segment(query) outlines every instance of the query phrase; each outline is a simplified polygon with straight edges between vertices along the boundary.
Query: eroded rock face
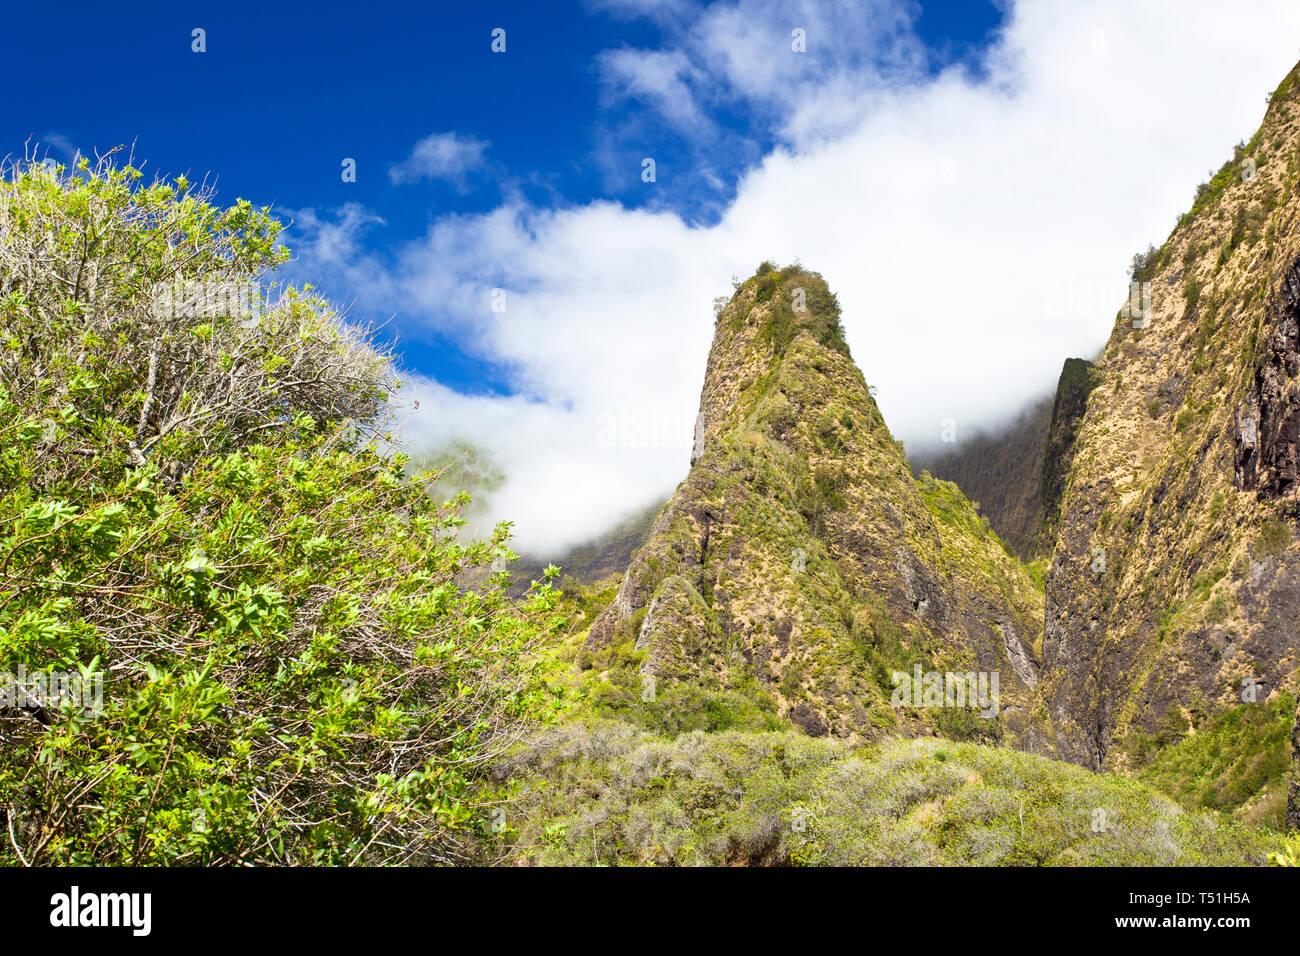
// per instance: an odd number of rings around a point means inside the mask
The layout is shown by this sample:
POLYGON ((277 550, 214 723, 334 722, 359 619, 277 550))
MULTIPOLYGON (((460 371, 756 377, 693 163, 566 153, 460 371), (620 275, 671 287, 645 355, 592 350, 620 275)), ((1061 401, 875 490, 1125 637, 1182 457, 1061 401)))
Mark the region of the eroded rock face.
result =
MULTIPOLYGON (((1300 653, 1300 561, 1295 532, 1300 506, 1297 460, 1300 414, 1295 378, 1300 372, 1300 206, 1285 162, 1264 161, 1255 179, 1225 181, 1222 192, 1209 194, 1170 236, 1151 278, 1151 306, 1141 324, 1119 317, 1098 367, 1063 493, 1061 515, 1047 578, 1046 615, 1035 739, 1042 750, 1096 769, 1128 766, 1146 742, 1181 733, 1206 716, 1242 704, 1241 687, 1248 677, 1272 692, 1295 685, 1300 653)), ((1263 157, 1291 155, 1300 147, 1300 74, 1275 98, 1251 149, 1263 157)))
MULTIPOLYGON (((792 268, 765 270, 742 285, 719 318, 702 393, 690 472, 655 523, 647 543, 634 557, 614 603, 592 624, 585 653, 629 643, 646 654, 641 670, 663 683, 691 679, 730 689, 752 688, 777 700, 780 714, 809 734, 869 737, 900 722, 889 702, 891 668, 909 672, 914 661, 943 672, 999 672, 1000 714, 992 726, 1014 740, 1027 722, 1029 689, 1037 669, 1041 596, 1017 561, 1006 554, 955 485, 912 476, 901 448, 892 438, 841 336, 836 300, 818 274, 792 268)), ((905 717, 920 728, 939 714, 905 717)))
POLYGON ((1283 276, 1274 306, 1275 313, 1261 330, 1262 347, 1258 349, 1253 387, 1242 406, 1236 421, 1236 471, 1238 487, 1259 492, 1273 499, 1290 494, 1300 477, 1300 382, 1295 381, 1300 374, 1300 259, 1296 259, 1283 276))
POLYGON ((1044 553, 1050 553, 1059 519, 1060 510, 1073 460, 1077 437, 1085 416, 1088 398, 1095 383, 1095 366, 1084 359, 1071 358, 1066 360, 1059 378, 1051 416, 1041 468, 1041 490, 1043 537, 1039 550, 1044 553))

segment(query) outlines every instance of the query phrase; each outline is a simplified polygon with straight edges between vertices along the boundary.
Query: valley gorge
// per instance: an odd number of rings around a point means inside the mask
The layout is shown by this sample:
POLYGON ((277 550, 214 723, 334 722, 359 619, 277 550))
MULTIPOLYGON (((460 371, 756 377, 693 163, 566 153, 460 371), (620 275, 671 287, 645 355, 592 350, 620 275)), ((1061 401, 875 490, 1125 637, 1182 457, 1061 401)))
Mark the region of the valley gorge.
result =
MULTIPOLYGON (((1123 308, 1100 355, 1065 359, 1057 388, 1001 432, 978 436, 950 451, 910 457, 892 436, 844 339, 836 298, 824 277, 802 266, 763 263, 718 310, 687 476, 640 536, 625 573, 609 579, 566 656, 604 729, 608 762, 662 746, 665 761, 686 737, 780 730, 828 742, 832 764, 860 748, 911 746, 888 741, 951 739, 1164 789, 1188 809, 1216 811, 1226 820, 1285 830, 1300 818, 1296 757, 1300 595, 1300 470, 1300 79, 1293 71, 1275 92, 1259 132, 1209 182, 1164 245, 1134 267, 1137 310, 1123 308), (999 703, 995 717, 896 695, 901 674, 997 675, 999 703), (651 711, 681 706, 694 714, 666 724, 651 711)), ((573 769, 575 738, 554 736, 504 773, 525 780, 573 769)), ((769 842, 738 848, 733 834, 709 859, 788 860, 795 844, 775 824, 769 842)), ((618 809, 588 809, 626 827, 635 802, 624 797, 618 809)), ((642 854, 622 838, 610 843, 610 853, 642 854)))

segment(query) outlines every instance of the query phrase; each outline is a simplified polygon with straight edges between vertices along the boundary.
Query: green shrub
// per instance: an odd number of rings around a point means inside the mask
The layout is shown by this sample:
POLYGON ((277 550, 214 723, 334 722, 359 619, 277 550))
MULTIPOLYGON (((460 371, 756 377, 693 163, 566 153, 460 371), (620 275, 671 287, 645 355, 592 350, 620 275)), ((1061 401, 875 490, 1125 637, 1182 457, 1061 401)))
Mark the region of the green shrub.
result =
POLYGON ((639 672, 628 667, 609 671, 605 679, 592 690, 589 701, 591 712, 599 716, 622 719, 653 733, 670 737, 694 731, 713 733, 728 730, 770 730, 786 726, 776 715, 776 703, 772 697, 752 684, 740 689, 710 688, 698 681, 656 682, 653 694, 646 694, 647 684, 639 672))
POLYGON ((756 278, 755 302, 771 303, 769 315, 760 331, 761 339, 770 344, 776 356, 784 355, 797 333, 804 331, 820 343, 845 355, 849 355, 840 318, 840 307, 837 298, 819 274, 806 271, 797 266, 790 266, 783 270, 767 272, 756 278), (803 311, 795 311, 797 289, 801 290, 803 311))
POLYGON ((1146 252, 1135 254, 1132 260, 1129 271, 1131 280, 1139 282, 1151 281, 1157 273, 1163 257, 1164 248, 1158 249, 1150 244, 1146 252))
POLYGON ((666 741, 617 722, 589 721, 559 727, 532 740, 502 766, 514 786, 517 826, 516 858, 544 864, 581 865, 603 864, 990 865, 1260 865, 1282 841, 1181 809, 1143 784, 1010 750, 933 739, 889 740, 868 749, 792 733, 688 733, 666 741))
MULTIPOLYGON (((1167 739, 1161 742, 1163 747, 1141 771, 1141 778, 1190 807, 1203 807, 1227 811, 1237 810, 1268 787, 1280 793, 1285 791, 1285 776, 1290 764, 1289 737, 1294 723, 1295 697, 1289 694, 1280 694, 1271 702, 1242 704, 1220 713, 1194 734, 1179 740, 1167 739)), ((1281 805, 1269 823, 1281 826, 1281 805)))
POLYGON ((214 283, 254 279, 283 260, 276 221, 242 201, 223 211, 183 180, 140 186, 138 170, 106 161, 58 178, 35 166, 0 182, 1 269, 6 290, 0 310, 0 673, 78 672, 103 694, 89 714, 66 704, 0 709, 0 864, 140 865, 427 863, 489 858, 496 850, 483 822, 494 795, 484 766, 547 697, 534 672, 550 590, 538 588, 524 613, 515 612, 489 564, 509 555, 505 525, 483 543, 458 540, 463 497, 438 505, 426 479, 407 479, 402 456, 381 455, 375 440, 388 415, 389 363, 317 299, 289 290, 251 323, 237 309, 160 308, 153 294, 158 282, 214 283))

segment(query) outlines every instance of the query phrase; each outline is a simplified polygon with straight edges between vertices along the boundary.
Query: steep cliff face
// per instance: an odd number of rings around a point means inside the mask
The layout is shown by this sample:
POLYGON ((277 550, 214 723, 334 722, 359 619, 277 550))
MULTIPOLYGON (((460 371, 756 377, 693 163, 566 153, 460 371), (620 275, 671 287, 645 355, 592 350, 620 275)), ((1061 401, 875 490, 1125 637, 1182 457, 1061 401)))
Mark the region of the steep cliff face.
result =
POLYGON ((1296 459, 1300 428, 1300 357, 1297 334, 1300 311, 1300 101, 1300 80, 1293 72, 1274 95, 1260 131, 1198 194, 1195 203, 1139 280, 1137 314, 1120 314, 1098 368, 1063 495, 1059 528, 1047 578, 1046 626, 1036 745, 1090 767, 1126 766, 1156 738, 1184 735, 1217 711, 1258 701, 1294 686, 1300 642, 1300 555, 1293 534, 1300 511, 1296 459))
MULTIPOLYGON (((727 688, 753 688, 776 699, 780 714, 813 736, 867 736, 898 723, 901 714, 889 706, 890 671, 920 664, 925 670, 998 672, 1001 716, 977 729, 1020 734, 1037 670, 1041 594, 1016 560, 1005 552, 956 486, 929 477, 913 478, 841 336, 838 304, 820 276, 793 266, 779 271, 765 263, 719 314, 701 399, 691 471, 657 519, 645 546, 634 557, 615 600, 590 629, 585 654, 627 644, 644 653, 642 674, 660 684, 689 678, 727 688)), ((919 728, 958 718, 941 708, 902 716, 919 728)))
POLYGON ((1052 411, 1044 448, 1040 476, 1040 493, 1042 517, 1037 553, 1050 554, 1054 544, 1066 485, 1073 461, 1077 438, 1083 422, 1089 396, 1095 383, 1095 365, 1085 360, 1071 357, 1064 364, 1052 405, 1052 411))

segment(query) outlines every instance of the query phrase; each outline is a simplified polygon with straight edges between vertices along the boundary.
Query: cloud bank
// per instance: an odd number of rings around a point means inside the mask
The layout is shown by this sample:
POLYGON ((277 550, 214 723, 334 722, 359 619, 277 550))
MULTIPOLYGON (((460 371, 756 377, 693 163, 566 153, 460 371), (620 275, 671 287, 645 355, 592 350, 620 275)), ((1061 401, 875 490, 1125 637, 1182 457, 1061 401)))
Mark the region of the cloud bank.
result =
MULTIPOLYGON (((420 445, 463 434, 494 455, 509 477, 490 504, 493 517, 514 520, 520 549, 550 553, 588 538, 653 498, 666 498, 688 470, 689 442, 713 328, 712 301, 767 258, 820 271, 840 297, 848 342, 895 434, 913 447, 936 443, 945 418, 955 420, 958 437, 1009 418, 1023 403, 1051 389, 1065 357, 1093 355, 1103 343, 1126 293, 1126 266, 1133 253, 1163 240, 1202 182, 1261 121, 1266 97, 1297 59, 1300 5, 1288 0, 1245 3, 1021 0, 976 75, 959 66, 931 76, 911 32, 914 4, 800 3, 642 4, 617 0, 618 15, 658 17, 662 48, 612 51, 595 63, 612 112, 630 100, 663 112, 665 129, 708 128, 713 109, 738 103, 770 124, 779 145, 742 178, 732 204, 713 226, 689 226, 667 197, 638 210, 607 202, 543 209, 513 198, 486 214, 437 218, 426 235, 377 262, 366 257, 356 236, 373 223, 359 209, 297 228, 296 249, 308 265, 318 251, 348 262, 348 292, 397 309, 408 328, 419 321, 508 373, 514 396, 464 395, 414 375, 409 440, 420 445), (795 27, 806 30, 806 54, 790 49, 795 27)), ((440 151, 416 148, 409 174, 435 164, 440 151)), ((664 170, 645 190, 673 189, 664 170)))

